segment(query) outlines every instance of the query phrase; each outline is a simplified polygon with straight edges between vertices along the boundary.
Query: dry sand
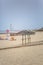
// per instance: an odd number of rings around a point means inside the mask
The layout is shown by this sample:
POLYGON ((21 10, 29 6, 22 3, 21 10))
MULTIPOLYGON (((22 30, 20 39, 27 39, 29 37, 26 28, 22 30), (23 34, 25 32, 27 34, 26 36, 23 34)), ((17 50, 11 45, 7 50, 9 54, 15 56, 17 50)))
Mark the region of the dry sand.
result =
POLYGON ((39 45, 37 46, 33 46, 27 47, 15 48, 3 50, 0 50, 0 65, 43 65, 43 45, 39 45))
MULTIPOLYGON (((20 47, 20 48, 4 49, 4 50, 0 50, 0 65, 43 65, 43 45, 38 45, 38 46, 20 47)), ((0 48, 6 48, 6 47, 14 47, 14 46, 22 45, 22 41, 21 40, 22 39, 22 36, 17 36, 15 37, 16 41, 8 41, 8 40, 4 40, 2 41, 2 40, 0 40, 0 48)), ((43 36, 41 35, 39 36, 38 34, 40 33, 37 33, 35 36, 31 36, 32 37, 31 40, 29 41, 34 42, 34 41, 39 41, 40 40, 40 41, 43 40, 43 36), (40 37, 38 38, 38 36, 40 37), (38 36, 37 35, 38 35, 38 36), (37 39, 36 38, 37 38, 37 39)), ((27 42, 28 42, 28 39, 27 42)), ((43 43, 43 42, 42 42, 43 43)), ((33 44, 33 43, 32 43, 33 44)))

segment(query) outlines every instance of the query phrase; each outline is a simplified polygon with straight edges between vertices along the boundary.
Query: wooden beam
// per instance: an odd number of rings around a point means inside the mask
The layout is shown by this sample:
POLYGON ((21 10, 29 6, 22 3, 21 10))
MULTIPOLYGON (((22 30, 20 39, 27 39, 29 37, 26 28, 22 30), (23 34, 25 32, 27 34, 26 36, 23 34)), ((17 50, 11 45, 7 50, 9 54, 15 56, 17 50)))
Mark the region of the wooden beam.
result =
POLYGON ((26 44, 26 33, 25 35, 25 46, 26 44))
POLYGON ((29 43, 29 33, 28 35, 28 45, 29 43))
POLYGON ((23 33, 22 35, 22 46, 23 44, 23 33))

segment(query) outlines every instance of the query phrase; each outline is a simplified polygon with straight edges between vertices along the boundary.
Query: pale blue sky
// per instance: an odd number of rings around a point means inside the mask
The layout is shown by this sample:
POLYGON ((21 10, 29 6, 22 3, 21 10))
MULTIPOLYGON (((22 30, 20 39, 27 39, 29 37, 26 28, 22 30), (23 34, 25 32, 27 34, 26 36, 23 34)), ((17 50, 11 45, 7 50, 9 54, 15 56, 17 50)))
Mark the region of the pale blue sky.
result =
POLYGON ((6 30, 4 29, 10 29, 10 24, 12 24, 12 28, 15 30, 29 29, 33 29, 43 27, 43 0, 0 0, 0 30, 4 30, 2 29, 6 30))

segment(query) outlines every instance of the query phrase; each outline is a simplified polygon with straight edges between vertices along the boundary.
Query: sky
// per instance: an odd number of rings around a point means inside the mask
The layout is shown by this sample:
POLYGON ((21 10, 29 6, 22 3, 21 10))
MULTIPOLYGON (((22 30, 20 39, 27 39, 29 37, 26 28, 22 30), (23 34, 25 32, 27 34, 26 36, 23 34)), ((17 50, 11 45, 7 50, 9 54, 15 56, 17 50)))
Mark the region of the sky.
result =
POLYGON ((17 30, 30 29, 35 29, 43 27, 43 0, 0 0, 0 30, 4 30, 9 29, 17 30))

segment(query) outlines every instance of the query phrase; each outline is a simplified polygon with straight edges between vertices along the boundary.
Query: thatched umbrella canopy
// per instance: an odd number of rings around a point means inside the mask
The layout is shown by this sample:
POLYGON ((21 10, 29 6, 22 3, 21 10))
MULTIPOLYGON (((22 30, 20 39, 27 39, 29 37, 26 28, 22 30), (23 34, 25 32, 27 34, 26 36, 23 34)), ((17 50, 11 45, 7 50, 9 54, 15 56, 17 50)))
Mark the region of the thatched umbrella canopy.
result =
POLYGON ((21 31, 16 34, 21 35, 28 35, 29 34, 30 35, 35 33, 35 32, 24 30, 21 31))

